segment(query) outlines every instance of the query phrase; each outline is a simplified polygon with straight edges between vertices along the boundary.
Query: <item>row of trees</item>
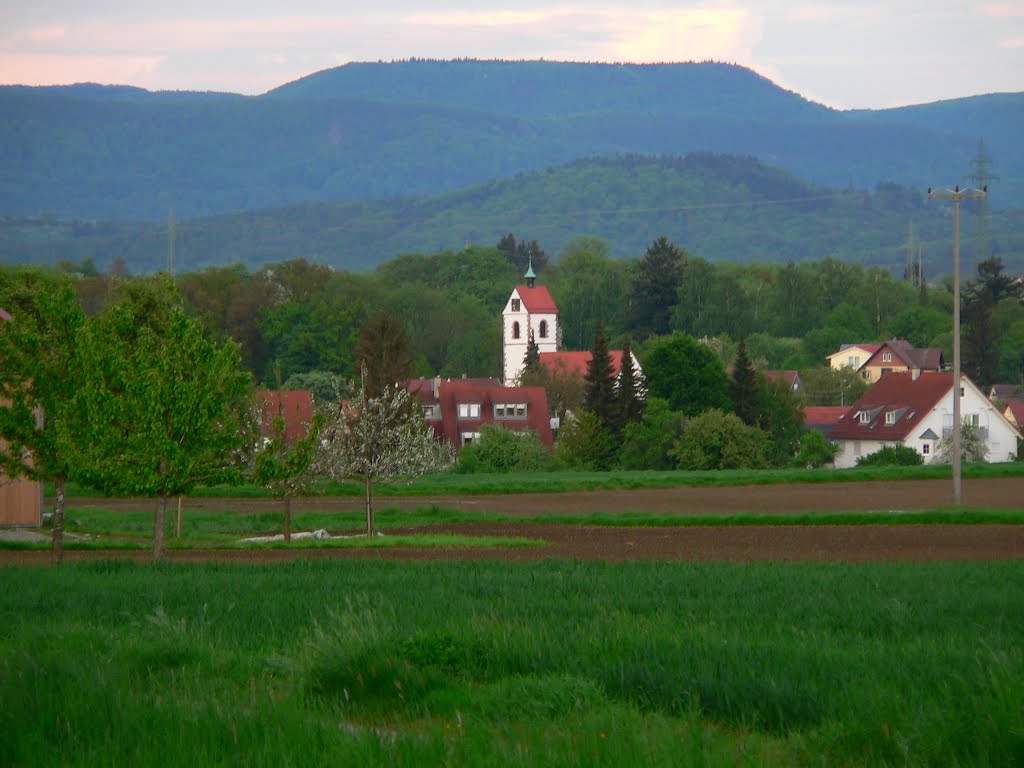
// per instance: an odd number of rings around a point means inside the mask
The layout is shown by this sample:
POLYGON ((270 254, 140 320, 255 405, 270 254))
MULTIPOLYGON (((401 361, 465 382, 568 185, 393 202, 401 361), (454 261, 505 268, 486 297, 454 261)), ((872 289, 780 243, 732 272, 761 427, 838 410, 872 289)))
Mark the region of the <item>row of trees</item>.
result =
POLYGON ((435 470, 449 464, 452 456, 435 442, 405 390, 386 385, 393 370, 409 371, 408 355, 395 342, 387 317, 368 322, 356 345, 359 356, 374 363, 372 374, 364 364, 360 386, 345 408, 335 405, 316 417, 305 439, 286 434, 282 412, 277 414, 267 439, 260 438, 261 405, 256 401, 251 375, 242 367, 239 344, 212 337, 200 320, 190 314, 170 278, 163 276, 120 283, 101 312, 87 317, 69 280, 54 281, 41 274, 28 271, 0 282, 0 303, 12 316, 0 325, 0 471, 9 478, 25 477, 54 483, 53 555, 56 562, 62 558, 65 485, 70 478, 106 494, 154 497, 154 556, 163 556, 167 501, 197 486, 248 480, 274 490, 286 502, 285 535, 290 536, 290 499, 314 477, 359 478, 365 482, 368 533, 374 532, 372 489, 376 478, 435 470))

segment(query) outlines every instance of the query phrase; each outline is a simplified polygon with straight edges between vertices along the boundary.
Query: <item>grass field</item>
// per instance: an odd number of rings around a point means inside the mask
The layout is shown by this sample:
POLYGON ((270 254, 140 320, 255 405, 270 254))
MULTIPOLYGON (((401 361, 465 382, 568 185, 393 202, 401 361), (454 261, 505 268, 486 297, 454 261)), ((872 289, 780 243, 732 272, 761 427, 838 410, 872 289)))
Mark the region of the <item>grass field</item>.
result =
MULTIPOLYGON (((818 483, 947 478, 951 476, 949 465, 929 465, 916 467, 895 467, 836 469, 797 469, 682 471, 541 472, 510 474, 463 474, 449 473, 378 485, 377 493, 392 495, 435 495, 513 493, 550 493, 589 490, 607 490, 693 486, 723 486, 794 483, 818 483)), ((966 464, 963 468, 964 478, 1024 477, 1024 462, 994 464, 966 464)), ((242 485, 194 489, 189 495, 200 497, 204 496, 265 497, 271 495, 262 488, 242 485)), ((360 483, 324 482, 318 490, 322 495, 360 496, 365 490, 360 483)), ((68 497, 94 496, 96 492, 75 483, 68 483, 68 497)), ((48 486, 47 494, 52 496, 52 488, 48 486)))
POLYGON ((0 765, 648 765, 1020 765, 1024 758, 1024 563, 934 565, 760 565, 557 562, 510 566, 502 563, 293 562, 271 566, 147 566, 107 561, 48 568, 0 569, 0 765))

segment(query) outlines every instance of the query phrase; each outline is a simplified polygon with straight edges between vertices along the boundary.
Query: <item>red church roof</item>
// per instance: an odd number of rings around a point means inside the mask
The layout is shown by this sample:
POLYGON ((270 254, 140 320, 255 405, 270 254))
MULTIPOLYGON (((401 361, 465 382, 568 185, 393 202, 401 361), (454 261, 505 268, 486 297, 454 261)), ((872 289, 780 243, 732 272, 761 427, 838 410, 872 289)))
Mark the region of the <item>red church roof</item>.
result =
MULTIPOLYGON (((559 352, 540 352, 540 364, 554 373, 571 373, 581 377, 585 375, 592 356, 590 351, 563 351, 559 352)), ((612 373, 614 377, 618 377, 622 364, 623 350, 609 350, 612 362, 612 373)))
POLYGON ((290 444, 306 436, 314 415, 314 409, 311 391, 305 390, 262 390, 256 394, 262 404, 261 434, 266 437, 270 437, 272 421, 278 415, 279 403, 285 422, 285 430, 286 442, 290 444))
POLYGON ((523 303, 524 307, 529 313, 534 314, 543 313, 558 314, 558 308, 546 286, 537 286, 531 287, 524 285, 520 285, 515 289, 523 303))

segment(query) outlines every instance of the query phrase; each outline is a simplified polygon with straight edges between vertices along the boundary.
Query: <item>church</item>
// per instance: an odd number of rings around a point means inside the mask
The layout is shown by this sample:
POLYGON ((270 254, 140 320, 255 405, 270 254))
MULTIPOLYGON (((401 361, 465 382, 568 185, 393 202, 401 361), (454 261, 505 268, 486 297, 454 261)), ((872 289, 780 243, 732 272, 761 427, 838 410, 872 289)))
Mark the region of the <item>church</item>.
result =
MULTIPOLYGON (((503 311, 502 380, 505 386, 516 386, 523 371, 528 343, 531 333, 539 351, 541 365, 553 372, 584 376, 591 358, 591 351, 560 351, 559 309, 546 286, 536 286, 536 276, 531 263, 524 276, 526 284, 514 287, 503 311)), ((621 372, 623 350, 610 350, 613 374, 617 379, 621 372)), ((642 379, 642 370, 636 356, 631 353, 631 362, 638 379, 642 379)))

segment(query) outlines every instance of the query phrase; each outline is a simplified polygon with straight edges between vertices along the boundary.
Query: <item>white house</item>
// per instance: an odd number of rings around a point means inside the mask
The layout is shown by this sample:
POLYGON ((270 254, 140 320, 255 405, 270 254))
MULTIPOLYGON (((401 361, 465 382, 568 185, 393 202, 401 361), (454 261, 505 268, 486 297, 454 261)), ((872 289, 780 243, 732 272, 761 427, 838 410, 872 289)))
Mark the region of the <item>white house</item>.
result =
MULTIPOLYGON (((904 445, 913 449, 923 456, 926 463, 934 459, 939 440, 950 433, 953 427, 953 398, 952 373, 910 371, 885 375, 837 422, 829 437, 840 445, 835 461, 836 468, 854 467, 858 458, 873 453, 886 446, 904 445)), ((1011 461, 1016 457, 1020 433, 965 375, 961 380, 961 416, 964 421, 979 427, 987 446, 986 460, 993 462, 1011 461)))

